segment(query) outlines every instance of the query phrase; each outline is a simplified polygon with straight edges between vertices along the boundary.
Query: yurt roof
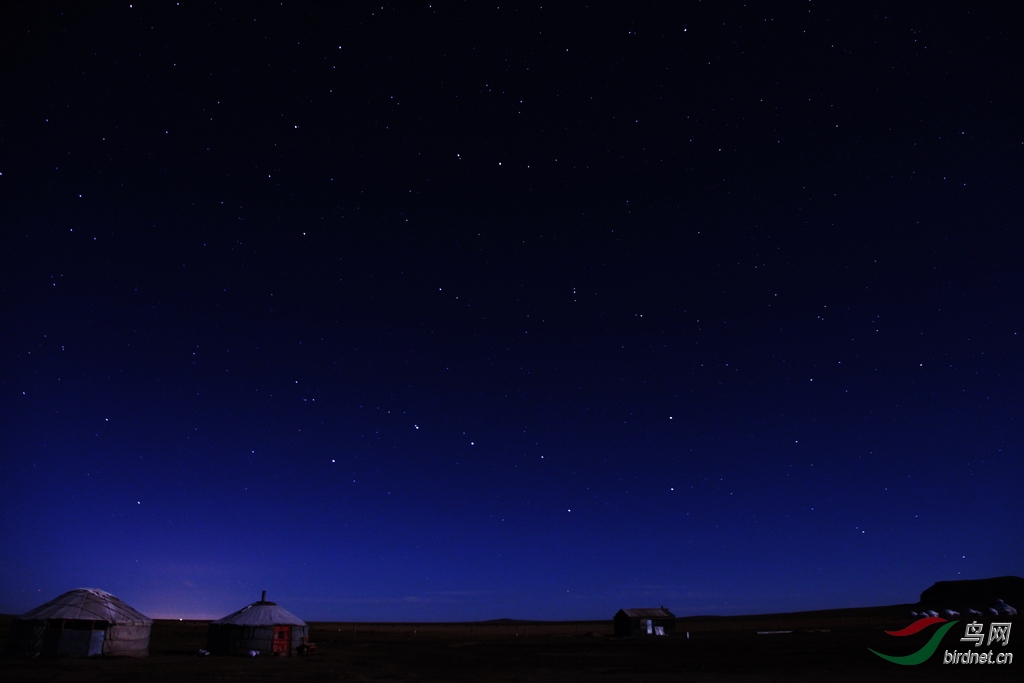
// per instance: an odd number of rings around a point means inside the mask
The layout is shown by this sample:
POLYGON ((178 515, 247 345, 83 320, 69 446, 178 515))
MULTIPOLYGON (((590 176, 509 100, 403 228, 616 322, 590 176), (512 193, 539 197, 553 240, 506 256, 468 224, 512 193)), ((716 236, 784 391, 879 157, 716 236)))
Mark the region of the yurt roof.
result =
POLYGON ((260 601, 251 604, 234 613, 213 622, 214 624, 223 625, 260 626, 281 625, 291 625, 306 626, 305 622, 283 608, 272 602, 260 601))
POLYGON ((145 626, 152 624, 152 620, 129 606, 113 595, 102 590, 93 588, 82 588, 69 591, 46 603, 24 614, 20 618, 26 620, 40 620, 59 619, 104 621, 113 624, 145 626))

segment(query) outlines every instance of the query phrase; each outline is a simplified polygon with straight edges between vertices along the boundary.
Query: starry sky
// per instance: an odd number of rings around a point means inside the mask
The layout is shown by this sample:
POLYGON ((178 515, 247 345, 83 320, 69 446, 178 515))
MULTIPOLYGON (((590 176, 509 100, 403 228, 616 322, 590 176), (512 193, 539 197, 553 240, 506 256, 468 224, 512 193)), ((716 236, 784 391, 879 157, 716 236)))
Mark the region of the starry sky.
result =
POLYGON ((1013 3, 761 3, 204 2, 14 3, 0 19, 0 613, 21 613, 75 586, 99 586, 153 617, 219 617, 267 595, 306 620, 608 619, 621 607, 666 605, 678 614, 735 614, 913 602, 934 581, 1024 573, 1022 265, 1021 8, 1013 3))

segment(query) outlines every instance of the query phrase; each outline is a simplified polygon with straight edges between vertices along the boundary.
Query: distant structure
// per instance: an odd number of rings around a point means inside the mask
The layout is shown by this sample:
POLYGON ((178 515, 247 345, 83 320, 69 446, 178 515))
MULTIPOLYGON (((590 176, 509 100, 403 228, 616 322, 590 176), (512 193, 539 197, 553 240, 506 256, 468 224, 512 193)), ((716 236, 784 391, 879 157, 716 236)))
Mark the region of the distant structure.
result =
POLYGON ((16 618, 12 623, 7 648, 8 654, 19 656, 55 656, 86 657, 103 655, 145 657, 148 653, 152 620, 105 591, 93 588, 80 588, 66 593, 16 618))
POLYGON ((671 635, 675 633, 675 615, 663 606, 658 608, 641 608, 621 609, 614 615, 615 637, 631 637, 671 635))
POLYGON ((207 648, 212 654, 237 655, 247 655, 254 652, 264 655, 281 656, 294 656, 308 634, 308 624, 273 602, 266 601, 266 591, 263 591, 261 600, 210 624, 208 632, 207 648))
MULTIPOLYGON (((1004 576, 987 579, 937 582, 922 593, 918 604, 924 606, 941 606, 957 609, 966 607, 979 609, 1003 600, 1012 604, 1020 604, 1024 599, 1024 578, 1013 576, 1004 576)), ((958 611, 965 612, 964 608, 958 611)))
MULTIPOLYGON (((1013 616, 1017 611, 1004 598, 1019 604, 1024 600, 1024 578, 1013 576, 1005 576, 986 579, 937 582, 922 593, 918 606, 943 607, 943 613, 958 612, 968 617, 988 617, 1013 616)), ((920 616, 937 616, 935 609, 919 611, 920 616)))
POLYGON ((996 602, 993 606, 996 608, 1000 615, 1005 616, 1013 616, 1017 615, 1017 610, 1013 607, 1007 604, 1001 598, 996 600, 996 602))

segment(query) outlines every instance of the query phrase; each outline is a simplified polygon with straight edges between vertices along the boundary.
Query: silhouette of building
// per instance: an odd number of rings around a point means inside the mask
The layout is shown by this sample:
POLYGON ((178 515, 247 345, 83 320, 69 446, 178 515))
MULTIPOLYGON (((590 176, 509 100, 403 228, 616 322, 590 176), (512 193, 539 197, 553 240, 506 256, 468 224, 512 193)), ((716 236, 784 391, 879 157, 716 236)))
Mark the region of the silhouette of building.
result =
POLYGON ((658 608, 641 608, 621 609, 614 615, 615 636, 620 637, 631 637, 671 635, 675 633, 675 615, 663 606, 658 608))

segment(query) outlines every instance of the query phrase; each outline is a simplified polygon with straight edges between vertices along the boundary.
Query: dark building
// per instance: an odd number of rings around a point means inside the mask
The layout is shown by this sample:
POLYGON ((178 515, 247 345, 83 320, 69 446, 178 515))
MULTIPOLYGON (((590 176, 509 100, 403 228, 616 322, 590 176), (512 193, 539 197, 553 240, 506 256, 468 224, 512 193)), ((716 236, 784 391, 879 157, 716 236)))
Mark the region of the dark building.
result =
POLYGON ((937 582, 921 594, 919 605, 929 607, 933 609, 954 608, 965 611, 969 608, 984 610, 989 607, 1004 602, 1018 609, 1024 605, 1024 578, 1013 576, 1004 576, 988 579, 947 581, 937 582))
POLYGON ((621 609, 614 616, 615 635, 618 637, 668 635, 674 634, 676 616, 663 606, 658 608, 643 608, 621 609))

